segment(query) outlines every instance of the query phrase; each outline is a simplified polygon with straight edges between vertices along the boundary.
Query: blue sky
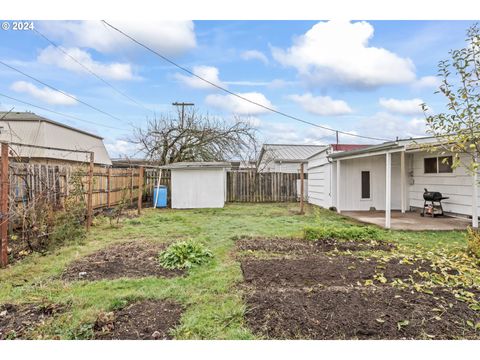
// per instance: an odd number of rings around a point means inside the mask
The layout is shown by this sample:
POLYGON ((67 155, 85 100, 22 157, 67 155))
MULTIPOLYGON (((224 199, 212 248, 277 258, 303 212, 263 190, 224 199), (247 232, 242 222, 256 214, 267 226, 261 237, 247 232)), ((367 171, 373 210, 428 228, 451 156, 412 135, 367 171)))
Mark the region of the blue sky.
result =
MULTIPOLYGON (((145 23, 137 24, 112 21, 111 23, 196 73, 237 93, 291 115, 325 126, 363 135, 390 139, 424 135, 424 116, 417 103, 424 101, 436 112, 445 110, 442 98, 434 93, 439 81, 435 78, 438 61, 448 58, 448 50, 464 46, 465 30, 473 23, 465 21, 221 21, 196 21, 145 23)), ((199 111, 231 119, 234 114, 244 117, 258 128, 260 138, 265 141, 287 143, 328 143, 334 141, 333 133, 296 122, 234 99, 222 92, 198 81, 143 49, 136 46, 99 22, 37 21, 35 27, 70 54, 123 92, 157 113, 175 111, 170 104, 175 101, 194 102, 199 111)), ((135 149, 125 141, 131 132, 131 124, 142 125, 154 114, 121 96, 66 57, 33 31, 0 31, 0 60, 123 120, 116 120, 97 112, 72 99, 46 89, 40 84, 0 65, 0 93, 98 124, 74 120, 24 105, 0 96, 0 110, 7 110, 14 106, 16 111, 28 110, 103 136, 111 156, 134 155, 135 149)), ((340 141, 347 143, 372 142, 341 134, 340 141)))

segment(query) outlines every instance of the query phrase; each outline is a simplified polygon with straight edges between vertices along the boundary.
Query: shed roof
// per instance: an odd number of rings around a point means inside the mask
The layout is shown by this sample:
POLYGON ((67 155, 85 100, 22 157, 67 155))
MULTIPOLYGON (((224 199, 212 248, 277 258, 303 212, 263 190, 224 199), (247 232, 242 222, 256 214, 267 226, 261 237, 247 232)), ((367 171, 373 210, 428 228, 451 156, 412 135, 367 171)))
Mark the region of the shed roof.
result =
POLYGON ((264 144, 261 151, 259 158, 259 163, 264 155, 264 154, 268 152, 271 159, 268 159, 275 161, 279 160, 286 161, 303 161, 313 155, 317 153, 326 147, 325 145, 315 145, 293 144, 264 144))
POLYGON ((176 162, 178 163, 173 163, 162 166, 159 168, 168 169, 203 169, 207 168, 214 169, 229 168, 231 167, 231 163, 227 162, 176 162))

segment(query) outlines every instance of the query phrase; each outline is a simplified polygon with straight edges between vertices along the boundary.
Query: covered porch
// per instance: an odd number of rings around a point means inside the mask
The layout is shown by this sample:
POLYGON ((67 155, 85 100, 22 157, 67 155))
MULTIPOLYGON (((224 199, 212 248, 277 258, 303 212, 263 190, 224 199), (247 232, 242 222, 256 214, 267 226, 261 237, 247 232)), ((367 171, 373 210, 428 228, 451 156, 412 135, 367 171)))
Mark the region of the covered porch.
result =
MULTIPOLYGON (((411 212, 391 211, 390 228, 396 230, 409 230, 413 231, 438 230, 446 231, 451 230, 464 230, 471 224, 471 220, 464 218, 446 216, 431 218, 433 217, 421 217, 418 212, 411 212)), ((373 224, 381 227, 385 226, 385 211, 346 211, 341 214, 350 217, 362 223, 373 224)))

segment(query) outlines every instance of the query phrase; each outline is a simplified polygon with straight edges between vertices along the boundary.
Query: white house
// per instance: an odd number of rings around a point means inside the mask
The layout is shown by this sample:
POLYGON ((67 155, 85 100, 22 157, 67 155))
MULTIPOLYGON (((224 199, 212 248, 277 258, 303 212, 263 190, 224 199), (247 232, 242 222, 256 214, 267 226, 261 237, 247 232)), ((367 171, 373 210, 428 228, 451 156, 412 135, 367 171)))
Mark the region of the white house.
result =
POLYGON ((111 165, 111 161, 103 142, 103 138, 94 134, 42 117, 31 112, 0 112, 0 141, 11 143, 11 147, 17 156, 23 161, 49 163, 82 162, 89 161, 90 152, 94 152, 94 163, 102 165, 111 165), (55 148, 63 149, 65 150, 55 150, 55 148))
MULTIPOLYGON (((478 183, 475 175, 471 175, 462 167, 451 169, 451 153, 444 154, 427 152, 421 144, 438 142, 435 138, 419 138, 417 139, 401 140, 349 151, 331 153, 323 161, 319 155, 318 165, 331 161, 328 166, 329 176, 318 176, 318 183, 309 183, 309 192, 319 194, 309 198, 310 201, 322 206, 335 206, 338 212, 347 211, 365 211, 373 209, 385 211, 385 228, 391 228, 391 210, 398 210, 404 212, 424 207, 423 189, 441 192, 447 199, 442 202, 445 212, 472 218, 472 226, 478 227, 478 183), (329 187, 331 191, 330 199, 324 195, 329 187), (446 156, 447 164, 443 161, 446 156)), ((309 176, 316 168, 312 159, 309 163, 309 176)))
MULTIPOLYGON (((311 156, 326 148, 326 145, 310 145, 288 144, 264 144, 261 150, 257 162, 258 172, 273 172, 294 173, 298 173, 300 169, 300 165, 307 162, 307 159, 311 156)), ((304 171, 306 172, 306 167, 304 171)))
POLYGON ((306 167, 308 175, 307 194, 308 202, 325 208, 335 207, 335 189, 336 183, 334 179, 335 175, 335 165, 329 157, 329 155, 339 152, 356 150, 372 146, 370 145, 344 144, 332 144, 322 148, 322 149, 308 158, 306 167))
POLYGON ((227 162, 178 162, 160 167, 166 169, 171 169, 171 207, 179 209, 206 208, 223 208, 226 201, 226 177, 227 179, 226 171, 232 165, 227 162))

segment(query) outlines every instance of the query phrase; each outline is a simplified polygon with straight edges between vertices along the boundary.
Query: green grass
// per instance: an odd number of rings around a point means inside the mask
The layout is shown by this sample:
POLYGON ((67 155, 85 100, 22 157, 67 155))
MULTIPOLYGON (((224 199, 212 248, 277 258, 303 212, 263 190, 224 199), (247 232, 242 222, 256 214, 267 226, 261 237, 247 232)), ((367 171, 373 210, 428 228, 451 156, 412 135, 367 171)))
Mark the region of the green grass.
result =
MULTIPOLYGON (((131 300, 147 298, 169 298, 182 303, 185 309, 180 326, 174 330, 175 337, 181 339, 251 339, 256 338, 245 325, 243 318, 245 307, 238 285, 242 280, 240 266, 234 255, 234 238, 241 236, 284 237, 301 237, 306 226, 351 226, 354 222, 327 210, 308 207, 305 215, 298 215, 298 204, 230 204, 223 209, 173 210, 146 209, 140 218, 126 219, 119 228, 111 228, 107 221, 98 218, 84 243, 64 247, 46 255, 34 254, 0 272, 0 303, 12 302, 17 303, 40 302, 62 303, 68 305, 68 311, 36 330, 30 337, 59 338, 88 338, 91 334, 91 326, 100 312, 111 310, 131 300), (210 249, 214 256, 209 263, 191 269, 185 277, 165 279, 160 278, 122 279, 110 281, 64 283, 59 277, 65 267, 72 261, 111 244, 136 239, 165 242, 189 239, 198 240, 210 249)), ((414 252, 441 251, 465 252, 466 244, 463 232, 409 232, 381 230, 381 237, 414 252)))

